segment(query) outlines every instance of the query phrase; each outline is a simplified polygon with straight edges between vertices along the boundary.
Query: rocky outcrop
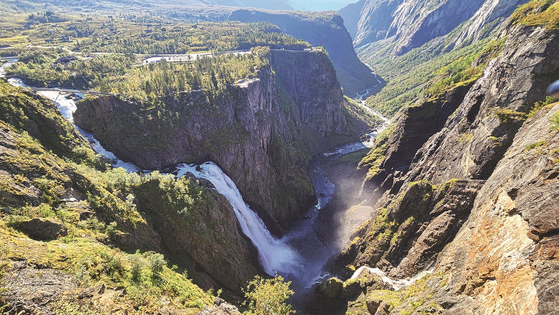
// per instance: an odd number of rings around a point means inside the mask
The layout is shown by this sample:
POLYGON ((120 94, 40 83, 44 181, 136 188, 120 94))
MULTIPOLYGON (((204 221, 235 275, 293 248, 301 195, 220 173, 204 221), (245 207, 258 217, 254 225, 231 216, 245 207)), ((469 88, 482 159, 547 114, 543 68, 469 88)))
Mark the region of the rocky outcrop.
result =
POLYGON ((518 6, 527 2, 526 0, 506 1, 508 0, 501 0, 497 1, 485 1, 473 17, 468 20, 465 25, 461 27, 459 34, 454 37, 453 42, 454 47, 463 47, 482 38, 485 38, 490 32, 490 28, 486 27, 486 25, 495 24, 502 24, 508 16, 510 16, 518 6))
POLYGON ((438 270, 449 274, 449 282, 444 291, 451 310, 484 309, 490 312, 536 314, 552 314, 558 309, 555 297, 559 292, 556 283, 558 279, 559 259, 557 252, 559 241, 556 234, 559 229, 555 219, 558 215, 557 194, 559 169, 556 162, 559 145, 557 134, 549 129, 549 119, 559 111, 559 105, 540 111, 534 118, 523 126, 515 138, 514 142, 480 192, 476 200, 472 214, 451 245, 441 253, 437 265, 438 270), (531 149, 532 143, 544 140, 544 145, 531 149))
POLYGON ((309 154, 305 143, 337 134, 349 135, 349 129, 343 111, 344 101, 331 63, 321 49, 308 52, 272 52, 271 61, 272 65, 259 70, 258 78, 230 87, 223 93, 212 99, 204 91, 180 94, 178 98, 170 97, 163 100, 166 108, 140 111, 138 104, 116 97, 105 97, 80 103, 75 116, 76 123, 84 129, 92 130, 103 145, 122 159, 132 162, 144 169, 159 169, 183 162, 197 162, 214 161, 232 178, 248 203, 253 207, 274 231, 279 231, 299 216, 314 200, 313 188, 307 173, 309 154))
MULTIPOLYGON (((557 227, 552 219, 559 210, 552 200, 556 200, 558 143, 557 132, 550 128, 550 120, 558 115, 559 107, 555 104, 543 108, 532 118, 527 118, 535 103, 545 98, 545 89, 559 69, 559 59, 554 52, 559 49, 558 33, 542 27, 527 26, 518 24, 502 33, 507 39, 499 56, 490 62, 482 76, 468 91, 460 105, 448 118, 444 126, 417 150, 406 171, 404 163, 399 173, 388 171, 385 184, 388 190, 375 206, 376 214, 356 233, 353 241, 337 259, 340 274, 361 266, 379 267, 395 278, 409 277, 434 265, 434 274, 428 278, 429 289, 417 286, 410 289, 422 292, 394 303, 389 294, 383 296, 387 314, 421 309, 416 305, 429 305, 421 311, 457 314, 498 313, 546 314, 555 312, 557 301, 550 297, 556 295, 557 288, 552 284, 557 268, 557 227)), ((354 302, 352 307, 363 304, 381 293, 369 293, 354 302)), ((405 143, 405 133, 399 132, 391 143, 405 143)), ((405 126, 401 120, 397 128, 405 126)))
POLYGON ((257 22, 261 21, 270 22, 279 26, 284 33, 306 41, 316 47, 324 47, 333 63, 345 95, 355 97, 357 92, 364 93, 367 88, 380 88, 384 83, 370 68, 360 61, 354 50, 351 37, 345 27, 342 17, 334 12, 309 13, 305 12, 277 12, 241 9, 233 11, 228 19, 244 22, 257 22))
POLYGON ((299 52, 273 51, 271 60, 273 68, 281 85, 293 99, 297 106, 302 123, 314 130, 323 137, 333 134, 344 135, 349 135, 350 131, 342 109, 344 101, 343 95, 336 77, 336 72, 330 65, 327 55, 318 50, 311 53, 299 52))
POLYGON ((426 182, 413 183, 408 187, 403 187, 400 193, 396 196, 386 194, 376 205, 377 210, 372 219, 355 232, 353 241, 337 259, 337 266, 350 269, 339 270, 345 277, 349 277, 350 273, 344 273, 361 266, 376 266, 385 270, 395 277, 402 278, 409 277, 426 268, 433 262, 440 250, 453 239, 459 228, 468 218, 478 191, 484 183, 479 181, 460 181, 454 180, 438 187, 426 182))
MULTIPOLYGON (((431 136, 442 129, 448 119, 455 111, 461 103, 472 84, 459 86, 433 99, 426 99, 414 106, 407 107, 397 119, 393 127, 387 130, 387 139, 379 140, 385 143, 376 145, 377 154, 372 159, 364 159, 358 167, 369 169, 366 184, 366 192, 379 186, 385 190, 389 190, 396 184, 392 192, 396 193, 400 188, 398 183, 394 183, 395 178, 401 177, 401 175, 407 173, 416 153, 431 136)), ((370 155, 375 155, 373 150, 370 155)))
POLYGON ((67 229, 63 223, 55 221, 51 219, 34 218, 27 221, 23 221, 18 223, 17 228, 32 238, 40 240, 53 240, 67 235, 68 233, 67 229))
POLYGON ((505 46, 499 57, 491 61, 481 77, 470 90, 453 117, 449 119, 444 129, 431 137, 418 153, 412 165, 408 181, 414 181, 425 179, 439 184, 453 178, 487 179, 512 142, 525 114, 530 110, 534 103, 544 98, 546 86, 551 82, 548 77, 559 69, 559 60, 553 53, 559 49, 559 37, 543 28, 527 27, 520 25, 503 34, 507 39, 505 46))
POLYGON ((222 299, 218 297, 216 297, 214 301, 214 303, 213 307, 209 307, 207 306, 198 313, 198 315, 239 315, 241 314, 236 307, 232 305, 227 303, 222 299))

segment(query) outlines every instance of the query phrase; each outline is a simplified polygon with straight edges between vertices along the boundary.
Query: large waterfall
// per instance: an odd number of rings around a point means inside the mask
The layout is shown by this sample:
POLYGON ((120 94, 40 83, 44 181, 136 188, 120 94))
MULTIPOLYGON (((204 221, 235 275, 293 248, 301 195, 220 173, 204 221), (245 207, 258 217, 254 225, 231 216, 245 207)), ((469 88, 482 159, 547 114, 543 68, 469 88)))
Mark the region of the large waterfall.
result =
POLYGON ((198 178, 203 178, 208 180, 215 186, 217 191, 223 195, 230 203, 233 208, 239 223, 244 234, 249 237, 258 250, 260 261, 265 272, 273 276, 276 272, 284 275, 295 274, 299 273, 302 263, 302 258, 288 245, 282 240, 275 238, 268 230, 263 222, 254 211, 250 209, 243 199, 239 191, 234 183, 217 165, 212 162, 207 162, 199 166, 182 164, 177 167, 179 177, 187 173, 192 173, 198 178))

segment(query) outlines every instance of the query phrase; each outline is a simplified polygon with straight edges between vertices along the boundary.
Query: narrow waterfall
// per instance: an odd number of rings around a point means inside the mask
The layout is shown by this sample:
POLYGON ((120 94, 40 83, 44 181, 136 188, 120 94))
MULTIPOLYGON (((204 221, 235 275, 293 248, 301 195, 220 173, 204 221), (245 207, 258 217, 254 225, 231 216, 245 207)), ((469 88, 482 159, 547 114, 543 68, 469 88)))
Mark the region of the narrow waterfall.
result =
POLYGON ((263 222, 254 211, 250 209, 243 199, 239 191, 234 183, 217 165, 212 162, 207 162, 199 166, 182 164, 177 166, 178 176, 182 176, 188 173, 191 173, 198 178, 208 179, 215 186, 217 191, 223 195, 230 203, 233 208, 238 221, 244 234, 251 240, 258 250, 259 254, 259 258, 264 271, 270 275, 274 275, 276 272, 285 275, 291 275, 299 273, 303 260, 301 256, 282 240, 275 238, 268 230, 263 222))

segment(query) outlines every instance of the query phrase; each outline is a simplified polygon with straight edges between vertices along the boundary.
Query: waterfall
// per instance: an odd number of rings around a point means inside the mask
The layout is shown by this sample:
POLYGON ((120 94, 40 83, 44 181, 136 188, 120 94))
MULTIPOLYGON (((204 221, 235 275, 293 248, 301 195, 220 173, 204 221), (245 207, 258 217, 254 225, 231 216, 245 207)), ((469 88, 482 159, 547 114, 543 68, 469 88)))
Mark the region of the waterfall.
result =
POLYGON ((208 180, 215 186, 217 191, 227 199, 233 208, 238 221, 244 234, 249 238, 258 250, 260 262, 265 272, 270 275, 274 275, 276 272, 285 275, 291 275, 299 273, 302 263, 302 257, 296 252, 283 240, 278 239, 271 235, 264 223, 253 210, 252 211, 244 201, 239 191, 234 183, 217 165, 212 162, 207 162, 199 166, 182 164, 177 166, 178 176, 182 176, 188 173, 191 173, 198 178, 202 178, 208 180))

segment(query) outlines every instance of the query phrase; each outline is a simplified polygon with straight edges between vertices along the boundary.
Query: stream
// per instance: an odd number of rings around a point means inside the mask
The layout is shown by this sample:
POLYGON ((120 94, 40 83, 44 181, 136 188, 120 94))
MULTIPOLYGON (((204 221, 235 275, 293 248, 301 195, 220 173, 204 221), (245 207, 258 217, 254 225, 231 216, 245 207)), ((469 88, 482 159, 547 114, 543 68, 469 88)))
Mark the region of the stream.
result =
MULTIPOLYGON (((302 303, 305 294, 316 284, 331 276, 322 270, 329 258, 336 253, 337 247, 321 243, 317 233, 320 228, 318 219, 320 212, 331 200, 336 188, 334 184, 329 180, 323 167, 324 163, 337 159, 341 156, 373 146, 376 135, 386 128, 390 121, 378 113, 365 106, 363 99, 367 94, 357 96, 362 107, 381 118, 383 123, 378 129, 371 133, 366 141, 347 144, 316 156, 310 162, 310 177, 314 186, 317 200, 316 204, 305 213, 282 238, 276 238, 270 233, 263 222, 258 216, 244 201, 234 182, 213 162, 207 162, 200 165, 189 165, 183 164, 177 165, 175 173, 180 177, 190 172, 197 177, 209 180, 218 192, 225 196, 232 206, 243 232, 252 242, 258 250, 260 262, 264 271, 272 277, 276 272, 292 282, 292 288, 297 294, 292 302, 296 304, 302 303)), ((114 168, 122 167, 129 172, 137 172, 142 171, 133 164, 119 160, 114 154, 104 149, 100 143, 95 139, 93 134, 74 125, 81 135, 88 140, 95 151, 109 159, 114 168)), ((73 114, 76 109, 75 101, 58 91, 40 91, 39 94, 53 101, 57 106, 64 117, 73 124, 73 114)), ((412 280, 394 280, 387 278, 383 272, 375 268, 368 268, 372 272, 378 274, 396 289, 408 284, 412 280)), ((8 82, 15 86, 27 87, 20 79, 12 78, 8 82)), ((4 76, 3 68, 10 64, 4 64, 0 73, 0 77, 4 76)), ((358 276, 363 269, 356 270, 354 277, 358 276)), ((17 61, 12 58, 11 63, 17 61)))

